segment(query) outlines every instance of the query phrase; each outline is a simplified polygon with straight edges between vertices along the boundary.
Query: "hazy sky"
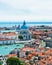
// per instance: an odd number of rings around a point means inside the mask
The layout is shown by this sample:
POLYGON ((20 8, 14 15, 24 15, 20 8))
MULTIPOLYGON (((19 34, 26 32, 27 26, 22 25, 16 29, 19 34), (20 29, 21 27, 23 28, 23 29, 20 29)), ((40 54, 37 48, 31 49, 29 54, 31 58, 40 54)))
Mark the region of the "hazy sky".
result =
POLYGON ((22 20, 31 21, 52 21, 52 0, 0 0, 0 21, 22 21, 20 20, 24 21, 22 20))

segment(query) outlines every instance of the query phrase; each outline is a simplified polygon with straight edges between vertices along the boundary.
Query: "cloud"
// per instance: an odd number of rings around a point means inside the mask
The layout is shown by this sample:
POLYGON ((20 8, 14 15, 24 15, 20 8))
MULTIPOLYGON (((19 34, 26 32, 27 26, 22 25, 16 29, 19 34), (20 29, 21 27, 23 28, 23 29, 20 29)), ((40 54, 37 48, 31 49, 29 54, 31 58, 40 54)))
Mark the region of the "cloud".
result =
POLYGON ((12 20, 17 21, 21 20, 34 21, 52 21, 52 0, 0 0, 0 21, 14 21, 12 20))

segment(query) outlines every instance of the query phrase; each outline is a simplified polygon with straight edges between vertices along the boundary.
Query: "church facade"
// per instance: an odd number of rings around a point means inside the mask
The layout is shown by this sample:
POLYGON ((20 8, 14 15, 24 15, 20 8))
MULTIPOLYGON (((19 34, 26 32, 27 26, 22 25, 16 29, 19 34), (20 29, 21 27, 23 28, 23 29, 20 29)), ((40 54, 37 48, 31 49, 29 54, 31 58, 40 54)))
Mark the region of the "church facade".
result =
POLYGON ((24 21, 22 26, 20 28, 20 24, 17 29, 18 35, 19 35, 23 38, 21 39, 25 41, 26 40, 31 40, 31 33, 29 31, 27 25, 26 27, 26 22, 24 21))

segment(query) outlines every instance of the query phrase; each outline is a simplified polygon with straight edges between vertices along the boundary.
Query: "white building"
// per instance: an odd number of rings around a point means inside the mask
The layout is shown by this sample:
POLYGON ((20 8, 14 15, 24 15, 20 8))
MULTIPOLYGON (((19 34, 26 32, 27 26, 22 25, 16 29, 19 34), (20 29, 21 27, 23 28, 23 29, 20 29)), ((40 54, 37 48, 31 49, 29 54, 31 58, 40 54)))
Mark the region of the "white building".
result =
POLYGON ((5 44, 12 44, 16 43, 16 40, 12 39, 4 38, 0 38, 0 45, 5 44))
POLYGON ((9 32, 11 33, 6 33, 2 34, 4 33, 0 34, 0 44, 12 44, 16 43, 16 39, 18 39, 18 34, 13 32, 9 32))
POLYGON ((19 25, 17 29, 18 34, 22 36, 23 39, 21 40, 31 40, 31 33, 29 31, 27 26, 26 25, 25 21, 24 21, 22 26, 20 27, 19 25))

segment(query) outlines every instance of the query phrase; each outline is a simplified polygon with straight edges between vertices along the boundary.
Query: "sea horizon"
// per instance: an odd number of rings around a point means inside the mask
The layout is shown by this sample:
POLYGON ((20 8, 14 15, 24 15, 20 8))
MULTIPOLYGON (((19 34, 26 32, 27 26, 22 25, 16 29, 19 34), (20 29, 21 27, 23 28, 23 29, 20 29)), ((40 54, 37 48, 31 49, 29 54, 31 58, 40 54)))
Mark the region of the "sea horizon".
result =
MULTIPOLYGON (((0 27, 11 27, 17 25, 15 26, 21 25, 24 23, 22 22, 0 22, 0 27)), ((40 25, 38 26, 43 25, 52 26, 52 22, 26 22, 27 26, 35 26, 40 25)))

